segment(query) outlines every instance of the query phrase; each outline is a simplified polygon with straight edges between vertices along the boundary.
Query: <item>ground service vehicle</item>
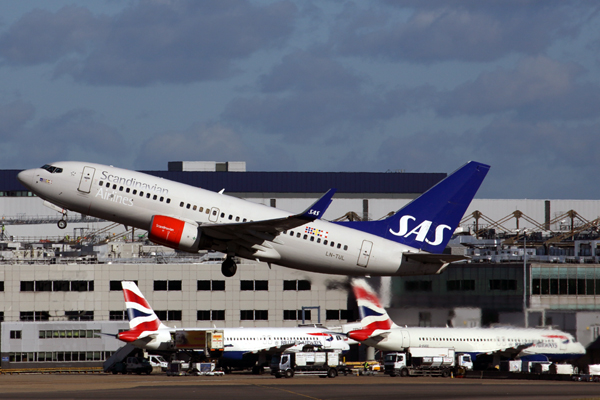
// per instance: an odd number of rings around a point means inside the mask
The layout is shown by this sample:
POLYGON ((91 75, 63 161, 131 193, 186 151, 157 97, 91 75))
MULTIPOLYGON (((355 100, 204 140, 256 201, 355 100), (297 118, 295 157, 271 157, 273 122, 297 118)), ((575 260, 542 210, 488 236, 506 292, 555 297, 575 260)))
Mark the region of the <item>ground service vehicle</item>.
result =
POLYGON ((271 370, 271 374, 278 378, 284 377, 289 378, 293 377, 295 374, 314 375, 325 377, 333 378, 337 376, 339 372, 346 371, 345 366, 340 361, 340 353, 333 351, 309 351, 305 352, 298 352, 282 353, 272 356, 270 366, 271 370))
POLYGON ((163 371, 166 371, 168 367, 168 363, 162 356, 158 355, 148 355, 148 360, 150 364, 153 368, 159 368, 163 371))
POLYGON ((148 360, 142 357, 128 357, 126 361, 126 372, 130 373, 143 374, 141 373, 150 374, 152 371, 152 367, 148 360))
POLYGON ((463 374, 465 370, 472 369, 472 363, 469 354, 462 354, 456 355, 454 348, 408 348, 406 352, 395 352, 386 354, 384 364, 384 373, 394 376, 398 375, 403 376, 437 376, 448 377, 458 367, 463 374))

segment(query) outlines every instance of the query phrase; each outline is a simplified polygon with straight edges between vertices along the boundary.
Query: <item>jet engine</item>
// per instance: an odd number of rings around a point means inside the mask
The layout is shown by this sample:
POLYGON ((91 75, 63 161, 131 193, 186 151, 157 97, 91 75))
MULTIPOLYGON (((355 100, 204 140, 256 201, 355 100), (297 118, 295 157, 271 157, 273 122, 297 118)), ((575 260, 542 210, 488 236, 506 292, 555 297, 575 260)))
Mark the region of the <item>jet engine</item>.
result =
POLYGON ((199 250, 200 232, 197 225, 178 219, 161 215, 155 215, 152 219, 149 231, 149 239, 154 242, 168 247, 188 252, 196 252, 199 250))

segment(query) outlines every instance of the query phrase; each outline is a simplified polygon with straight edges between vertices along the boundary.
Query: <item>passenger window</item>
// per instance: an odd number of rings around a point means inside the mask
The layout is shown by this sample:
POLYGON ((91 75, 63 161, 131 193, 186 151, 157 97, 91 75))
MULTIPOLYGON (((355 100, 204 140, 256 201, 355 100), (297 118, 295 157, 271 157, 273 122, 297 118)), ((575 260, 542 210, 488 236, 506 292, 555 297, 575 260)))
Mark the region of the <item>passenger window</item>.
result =
POLYGON ((239 222, 240 221, 240 217, 238 215, 236 218, 236 222, 239 222))
POLYGON ((212 216, 216 216, 217 215, 217 211, 215 209, 212 214, 214 215, 212 216))
POLYGON ((180 202, 180 207, 184 207, 184 202, 180 202))
POLYGON ((199 212, 203 212, 204 211, 203 207, 200 207, 199 210, 199 212))
POLYGON ((223 213, 221 213, 221 218, 224 218, 225 216, 225 214, 223 213))
POLYGON ((191 204, 188 203, 186 206, 187 209, 190 209, 191 205, 191 204))
POLYGON ((324 240, 323 244, 324 242, 324 245, 327 245, 328 244, 328 240, 324 240))
POLYGON ((151 197, 151 193, 147 193, 146 196, 146 198, 150 198, 151 197))
POLYGON ((315 241, 314 240, 314 236, 311 236, 310 239, 311 242, 315 241))
POLYGON ((168 197, 166 202, 168 205, 171 201, 170 197, 169 199, 168 197))
POLYGON ((301 237, 301 233, 299 231, 296 236, 298 237, 296 238, 300 238, 301 237))
POLYGON ((294 232, 292 231, 290 231, 290 236, 294 236, 294 232))
POLYGON ((159 201, 162 202, 164 201, 164 197, 161 196, 159 201))
POLYGON ((110 183, 108 181, 106 184, 107 189, 108 188, 110 187, 110 183))
POLYGON ((130 188, 128 188, 130 187, 126 188, 125 192, 126 190, 126 193, 130 193, 130 188))
POLYGON ((123 189, 123 186, 120 186, 119 189, 119 191, 123 191, 124 187, 123 189))
POLYGON ((154 195, 153 198, 153 200, 157 200, 158 196, 156 195, 154 195))
POLYGON ((321 243, 321 239, 319 238, 317 238, 317 243, 321 243))
POLYGON ((112 188, 113 188, 115 191, 117 187, 116 183, 115 185, 114 183, 112 188))
POLYGON ((99 186, 103 186, 104 182, 103 184, 103 181, 99 181, 99 186))
POLYGON ((246 222, 248 220, 245 218, 244 217, 243 222, 246 222))
POLYGON ((132 193, 134 195, 138 194, 137 193, 137 191, 135 188, 132 193))
POLYGON ((341 244, 339 243, 338 242, 337 248, 340 249, 341 248, 341 244))
POLYGON ((229 215, 228 219, 231 220, 233 219, 233 216, 231 215, 229 215))
POLYGON ((197 207, 195 204, 193 207, 194 212, 196 210, 197 208, 197 207))
POLYGON ((144 196, 144 192, 142 191, 140 191, 139 194, 140 197, 143 197, 144 196))
MULTIPOLYGON (((208 213, 209 215, 210 211, 207 207, 206 212, 207 215, 208 213)), ((213 215, 216 215, 216 212, 214 212, 213 215)))
POLYGON ((332 247, 334 247, 335 243, 333 242, 331 242, 330 245, 332 247))
POLYGON ((346 245, 344 245, 344 249, 343 247, 344 251, 346 251, 348 250, 348 246, 346 245))
POLYGON ((308 235, 305 234, 303 237, 304 240, 306 240, 308 236, 308 235))

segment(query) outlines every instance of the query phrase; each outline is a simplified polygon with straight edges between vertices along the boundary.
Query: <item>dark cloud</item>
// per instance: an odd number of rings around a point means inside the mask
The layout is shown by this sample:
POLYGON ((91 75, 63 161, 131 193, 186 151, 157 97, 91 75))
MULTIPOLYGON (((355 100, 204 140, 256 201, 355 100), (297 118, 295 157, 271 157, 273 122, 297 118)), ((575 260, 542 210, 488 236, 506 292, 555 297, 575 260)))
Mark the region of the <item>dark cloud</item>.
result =
POLYGON ((108 163, 119 161, 125 156, 130 154, 123 137, 116 129, 98 120, 98 116, 92 111, 83 109, 73 110, 54 118, 43 118, 34 126, 25 130, 16 142, 20 150, 18 154, 9 156, 19 160, 17 164, 21 165, 25 159, 36 165, 43 161, 71 160, 92 161, 108 163))
POLYGON ((503 119, 495 120, 481 129, 472 129, 457 133, 440 130, 424 130, 402 137, 390 137, 383 142, 378 152, 380 164, 409 171, 450 172, 469 161, 474 160, 490 164, 493 168, 477 196, 481 198, 568 198, 578 199, 593 198, 597 192, 591 183, 596 180, 597 159, 596 150, 600 145, 600 124, 570 126, 545 122, 535 123, 503 119))
POLYGON ((484 72, 472 82, 463 83, 453 90, 440 95, 437 110, 441 116, 468 115, 482 115, 511 112, 520 119, 541 120, 593 118, 600 116, 600 110, 597 106, 600 102, 600 85, 582 81, 583 69, 574 64, 563 64, 543 56, 523 58, 512 71, 500 68, 492 72, 484 72))
POLYGON ((16 100, 8 104, 0 105, 0 138, 6 141, 14 139, 20 135, 24 129, 27 122, 31 121, 34 117, 35 113, 35 108, 31 103, 18 100, 16 100))
POLYGON ((218 124, 197 124, 184 131, 162 132, 143 142, 139 154, 135 162, 135 168, 150 169, 158 168, 163 169, 168 161, 192 161, 196 160, 219 161, 246 161, 252 157, 239 134, 231 129, 218 124), (164 165, 156 164, 164 160, 164 165))
POLYGON ((140 86, 156 82, 171 83, 182 83, 226 78, 232 74, 233 62, 249 56, 259 50, 279 45, 291 34, 296 7, 292 4, 285 2, 264 6, 255 6, 247 1, 228 0, 215 2, 195 1, 142 1, 125 10, 112 24, 110 34, 106 41, 70 72, 76 80, 94 84, 114 84, 140 86))
POLYGON ((341 54, 363 56, 398 61, 407 61, 425 63, 453 60, 484 62, 496 60, 512 53, 537 54, 544 51, 558 38, 577 33, 584 19, 598 6, 593 3, 554 1, 537 2, 509 1, 469 1, 459 2, 437 1, 389 1, 384 8, 374 7, 369 10, 349 7, 338 21, 338 25, 333 31, 331 43, 341 54))
POLYGON ((5 63, 12 65, 35 65, 45 63, 53 63, 65 56, 73 54, 85 55, 93 43, 104 39, 108 31, 109 21, 107 17, 95 17, 87 8, 75 6, 67 6, 54 13, 46 10, 35 9, 25 15, 0 36, 0 55, 5 63))
POLYGON ((328 56, 309 52, 299 51, 285 57, 270 73, 261 77, 259 81, 263 95, 234 99, 227 107, 223 115, 224 119, 255 128, 270 134, 288 135, 291 141, 302 141, 308 137, 315 137, 334 130, 345 134, 354 134, 402 112, 389 106, 382 95, 377 92, 371 93, 364 89, 365 78, 358 75, 328 56))
POLYGON ((184 83, 229 77, 234 71, 234 62, 247 57, 260 50, 280 45, 289 37, 293 30, 296 7, 290 2, 280 2, 264 6, 257 6, 248 1, 224 0, 216 2, 196 1, 170 1, 148 0, 133 3, 121 13, 110 18, 92 15, 87 9, 73 6, 64 8, 55 13, 39 10, 33 10, 12 26, 0 39, 0 53, 6 63, 26 65, 58 62, 54 76, 68 75, 82 83, 101 85, 143 86, 155 83, 184 83))
POLYGON ((288 90, 299 92, 330 90, 340 90, 355 91, 359 90, 360 85, 364 83, 365 77, 359 76, 325 54, 313 53, 305 51, 297 51, 283 57, 282 62, 274 67, 270 73, 259 78, 260 88, 263 93, 283 92, 288 90))

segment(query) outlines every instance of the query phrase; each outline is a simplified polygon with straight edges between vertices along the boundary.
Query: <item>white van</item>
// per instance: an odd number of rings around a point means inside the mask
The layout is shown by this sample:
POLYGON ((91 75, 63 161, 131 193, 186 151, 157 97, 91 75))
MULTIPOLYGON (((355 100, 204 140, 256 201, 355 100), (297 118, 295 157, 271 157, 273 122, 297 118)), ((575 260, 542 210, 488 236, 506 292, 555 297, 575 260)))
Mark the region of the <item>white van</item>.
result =
POLYGON ((168 367, 168 363, 162 356, 156 355, 148 355, 148 359, 152 367, 160 367, 162 371, 166 371, 168 367))

